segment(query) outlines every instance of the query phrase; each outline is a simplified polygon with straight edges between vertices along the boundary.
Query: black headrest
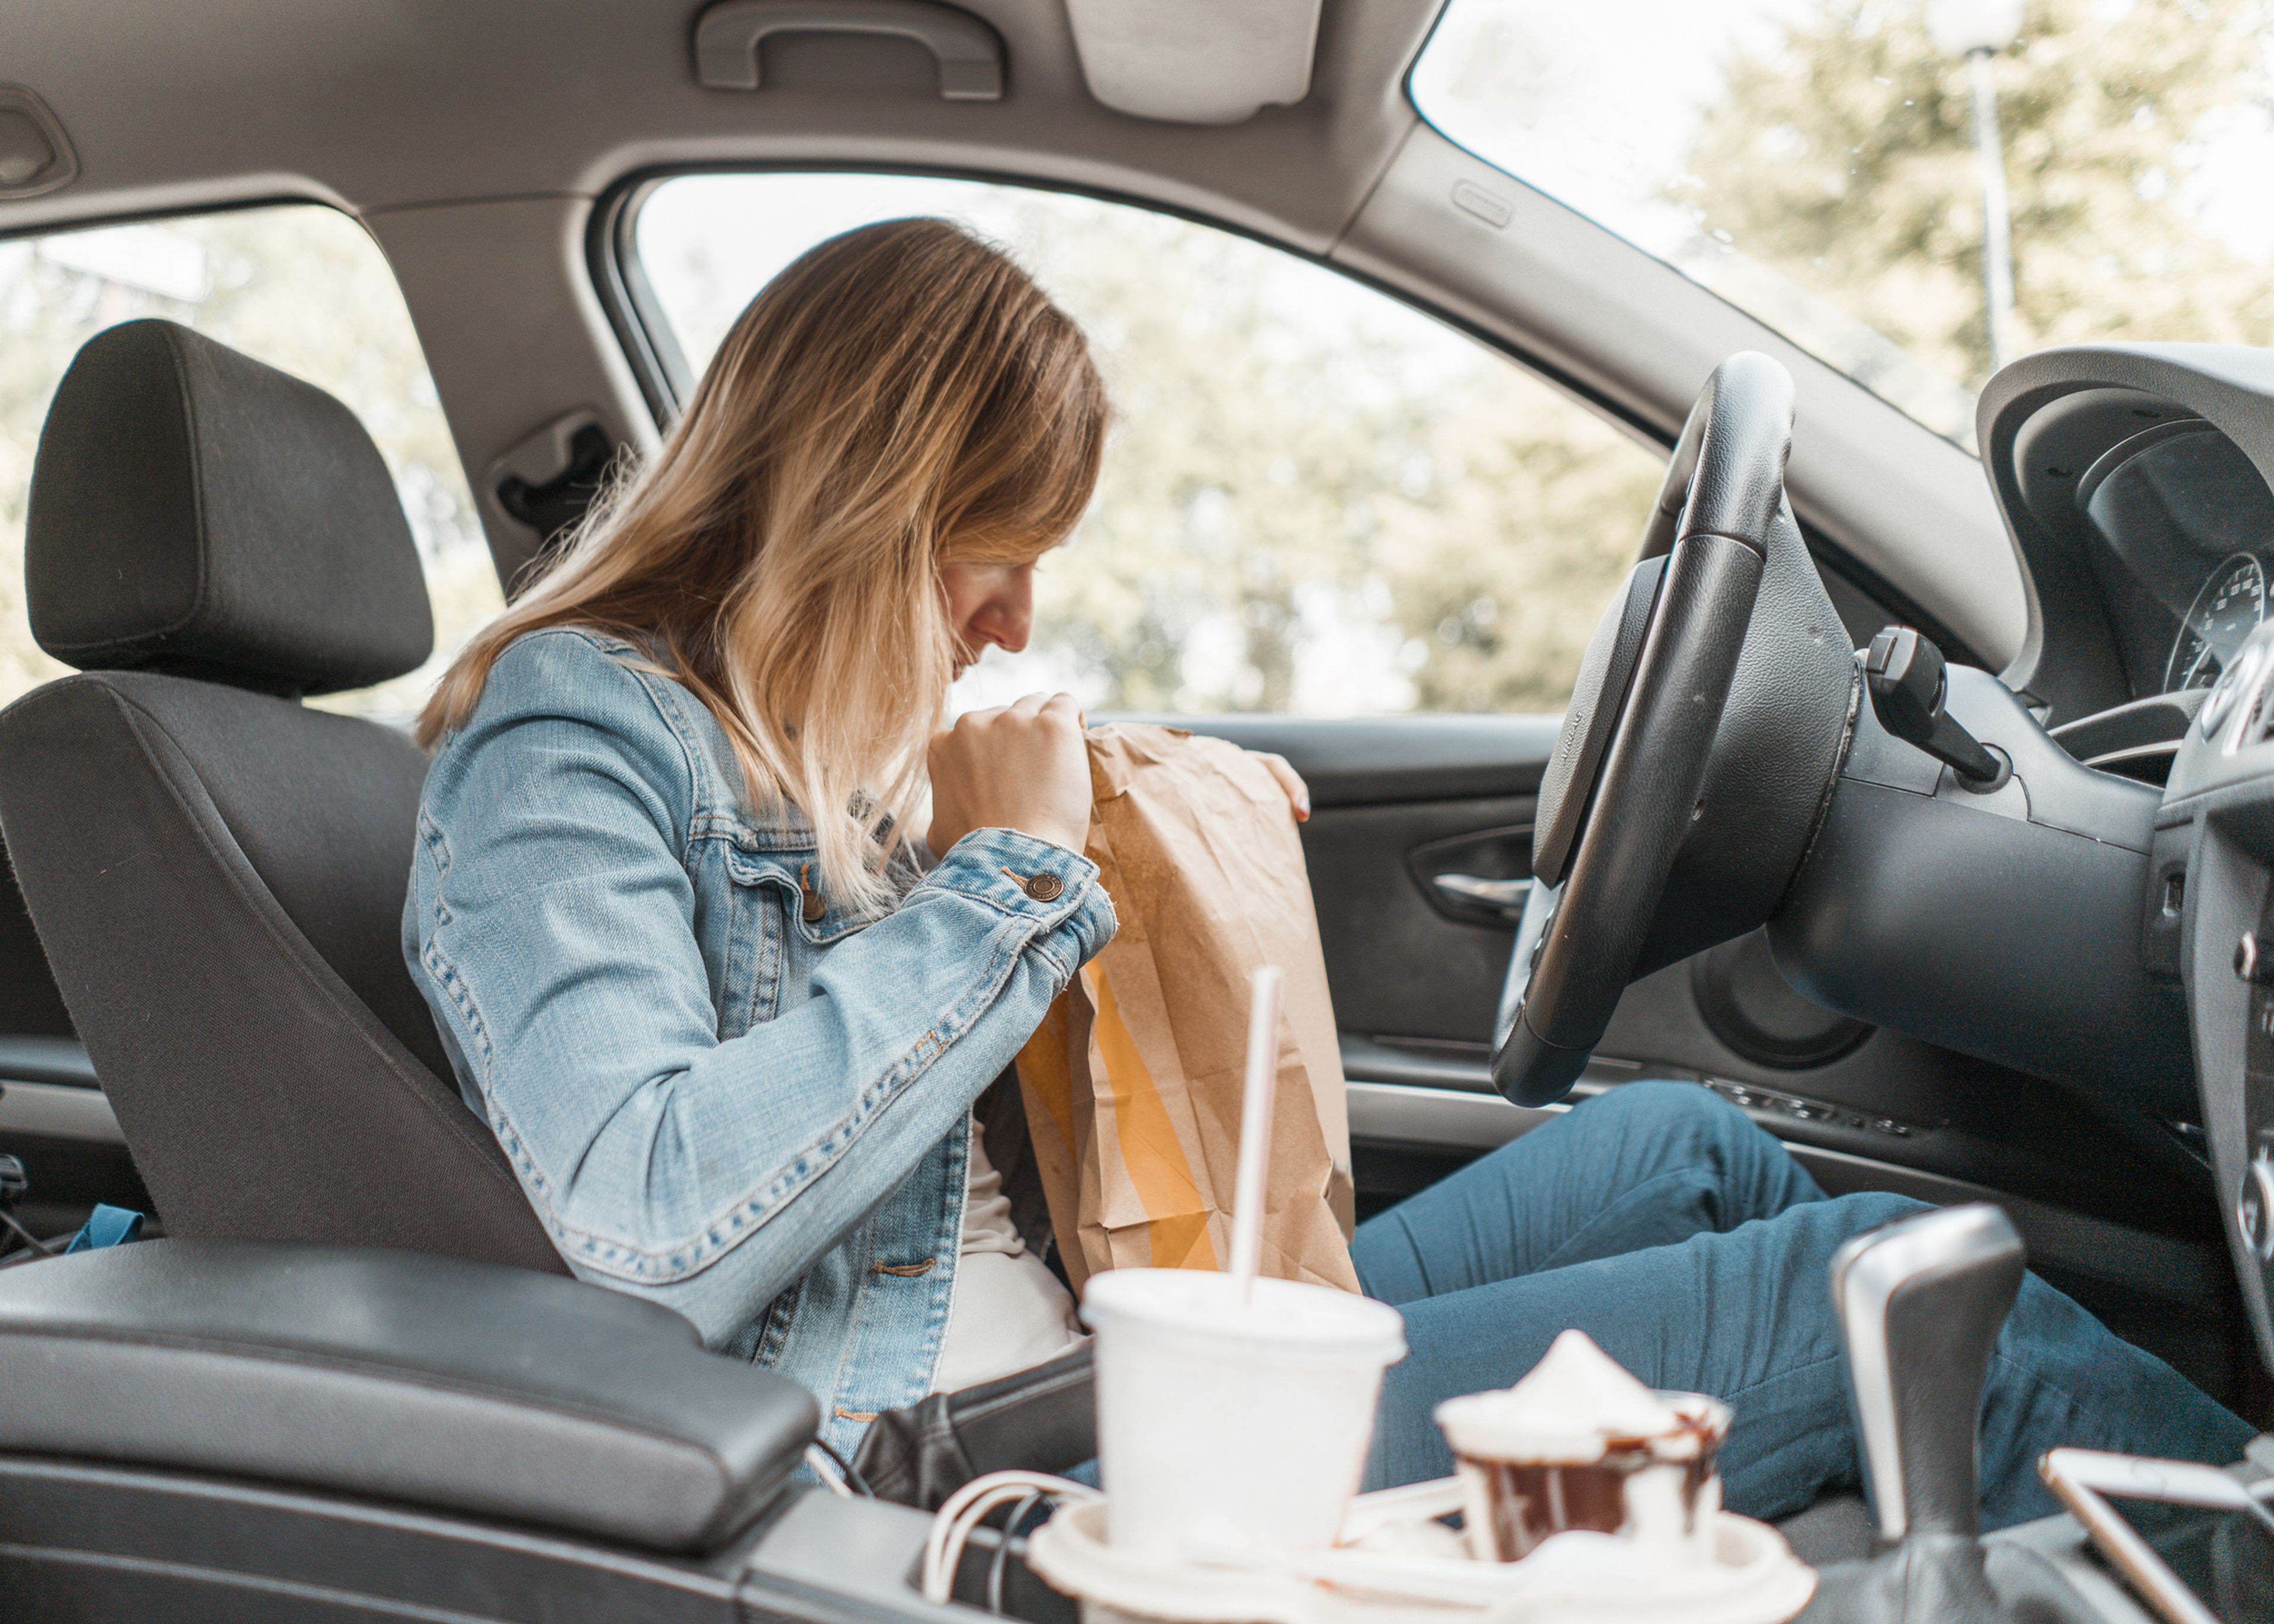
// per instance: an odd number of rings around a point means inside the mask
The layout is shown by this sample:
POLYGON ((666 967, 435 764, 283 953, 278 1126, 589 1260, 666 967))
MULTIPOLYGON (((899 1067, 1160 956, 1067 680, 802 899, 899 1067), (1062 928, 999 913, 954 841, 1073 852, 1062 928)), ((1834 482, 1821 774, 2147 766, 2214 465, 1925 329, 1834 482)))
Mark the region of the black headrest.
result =
POLYGON ((81 670, 150 668, 274 691, 321 693, 369 686, 418 668, 432 651, 433 622, 418 557, 386 463, 351 410, 328 394, 171 322, 148 319, 110 327, 86 342, 60 383, 41 432, 32 482, 25 547, 30 627, 41 649, 81 670))

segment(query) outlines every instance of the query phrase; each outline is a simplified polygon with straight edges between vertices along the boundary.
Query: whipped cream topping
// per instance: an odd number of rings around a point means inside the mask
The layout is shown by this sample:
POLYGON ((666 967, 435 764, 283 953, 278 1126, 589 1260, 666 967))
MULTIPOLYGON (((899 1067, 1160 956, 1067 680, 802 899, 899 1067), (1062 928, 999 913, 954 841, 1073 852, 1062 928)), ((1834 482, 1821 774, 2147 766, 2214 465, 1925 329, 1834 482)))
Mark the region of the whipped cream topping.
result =
POLYGON ((1455 1453, 1472 1458, 1548 1464, 1579 1464, 1600 1460, 1616 1442, 1664 1439, 1694 1430, 1694 1423, 1614 1360, 1581 1331, 1571 1329, 1562 1332, 1540 1362, 1513 1387, 1460 1396, 1440 1404, 1434 1414, 1455 1453))

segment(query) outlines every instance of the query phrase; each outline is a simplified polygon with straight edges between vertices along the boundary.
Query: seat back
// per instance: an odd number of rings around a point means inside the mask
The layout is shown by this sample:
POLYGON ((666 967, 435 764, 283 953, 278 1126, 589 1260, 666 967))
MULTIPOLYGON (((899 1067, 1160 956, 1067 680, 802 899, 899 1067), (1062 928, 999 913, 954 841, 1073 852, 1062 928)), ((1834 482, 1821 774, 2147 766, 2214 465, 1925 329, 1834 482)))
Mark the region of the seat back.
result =
POLYGON ((114 327, 87 343, 60 385, 37 451, 26 537, 26 594, 35 638, 81 673, 38 688, 0 713, 0 830, 55 978, 161 1214, 172 1234, 397 1246, 557 1271, 562 1267, 494 1139, 459 1099, 431 1018, 401 959, 399 931, 425 760, 406 737, 380 724, 304 708, 298 695, 365 686, 417 668, 432 647, 432 626, 418 556, 384 462, 352 414, 326 394, 169 322, 114 327))

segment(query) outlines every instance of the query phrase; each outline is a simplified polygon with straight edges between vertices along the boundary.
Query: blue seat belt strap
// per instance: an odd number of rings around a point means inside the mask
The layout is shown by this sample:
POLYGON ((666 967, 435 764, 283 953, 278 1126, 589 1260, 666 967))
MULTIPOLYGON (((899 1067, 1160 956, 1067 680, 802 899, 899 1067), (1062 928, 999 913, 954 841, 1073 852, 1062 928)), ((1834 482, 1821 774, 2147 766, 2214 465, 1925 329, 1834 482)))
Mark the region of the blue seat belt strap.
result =
POLYGON ((87 1222, 64 1248, 65 1254, 114 1246, 137 1239, 146 1218, 140 1212, 98 1203, 87 1222))

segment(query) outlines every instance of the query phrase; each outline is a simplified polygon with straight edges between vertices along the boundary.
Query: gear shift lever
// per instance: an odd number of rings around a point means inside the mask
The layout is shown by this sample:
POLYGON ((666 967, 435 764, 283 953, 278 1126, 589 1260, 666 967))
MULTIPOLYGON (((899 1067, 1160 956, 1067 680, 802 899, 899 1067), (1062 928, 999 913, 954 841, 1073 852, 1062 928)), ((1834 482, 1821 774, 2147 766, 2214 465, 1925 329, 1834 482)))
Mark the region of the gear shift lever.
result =
POLYGON ((1871 1504, 1882 1539, 1892 1544, 1920 1534, 1978 1538, 1978 1426, 1984 1377, 1996 1339, 2016 1298, 2026 1262, 2022 1244, 2002 1210, 1987 1203, 1924 1212, 1848 1241, 1834 1257, 1830 1275, 1834 1307, 1850 1365, 1850 1395, 1871 1504))
POLYGON ((2101 1619, 2102 1612, 2057 1579, 2049 1585, 2043 1561, 1980 1539, 1978 1488, 1979 1420, 1984 1379, 1998 1335, 2017 1297, 2026 1261, 2021 1240, 1999 1207, 1981 1204, 1924 1212, 1855 1237, 1836 1252, 1830 1270, 1833 1302, 1849 1357, 1850 1395, 1869 1492, 1883 1549, 1871 1560, 1825 1568, 1815 1598, 1796 1624, 2054 1624, 2101 1619))

